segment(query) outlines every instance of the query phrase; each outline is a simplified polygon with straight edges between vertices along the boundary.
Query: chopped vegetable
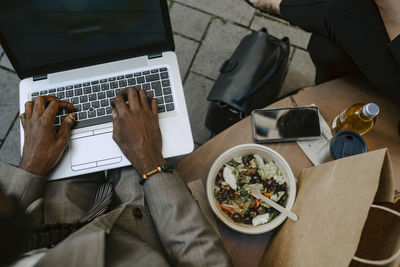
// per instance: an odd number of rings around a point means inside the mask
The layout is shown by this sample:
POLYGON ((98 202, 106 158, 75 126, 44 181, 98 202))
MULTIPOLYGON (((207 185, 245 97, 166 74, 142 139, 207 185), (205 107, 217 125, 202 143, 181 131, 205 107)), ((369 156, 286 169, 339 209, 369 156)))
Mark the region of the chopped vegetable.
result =
POLYGON ((250 154, 242 157, 233 158, 230 162, 224 165, 220 170, 215 180, 214 196, 220 204, 221 209, 228 213, 233 221, 239 223, 252 224, 255 226, 269 222, 275 218, 280 213, 262 200, 254 198, 251 194, 251 189, 254 188, 260 191, 265 196, 285 207, 287 198, 287 184, 278 167, 273 161, 267 161, 257 154, 250 154))

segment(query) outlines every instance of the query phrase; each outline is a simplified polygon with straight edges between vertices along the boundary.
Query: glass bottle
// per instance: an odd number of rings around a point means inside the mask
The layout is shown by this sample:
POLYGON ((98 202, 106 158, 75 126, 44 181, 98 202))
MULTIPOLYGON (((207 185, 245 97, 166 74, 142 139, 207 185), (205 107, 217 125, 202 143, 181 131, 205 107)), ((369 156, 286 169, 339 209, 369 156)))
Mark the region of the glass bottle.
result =
POLYGON ((350 130, 356 132, 361 135, 365 134, 372 129, 375 123, 377 114, 379 113, 379 107, 374 103, 358 103, 351 106, 345 110, 334 119, 332 125, 332 133, 335 134, 341 131, 346 130, 350 130))

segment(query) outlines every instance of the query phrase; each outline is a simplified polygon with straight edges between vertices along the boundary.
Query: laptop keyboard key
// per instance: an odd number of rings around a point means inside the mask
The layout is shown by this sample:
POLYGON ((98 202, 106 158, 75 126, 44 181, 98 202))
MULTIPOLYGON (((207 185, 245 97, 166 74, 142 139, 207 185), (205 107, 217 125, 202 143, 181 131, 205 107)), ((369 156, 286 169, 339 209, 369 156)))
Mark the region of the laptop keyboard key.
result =
POLYGON ((154 74, 146 76, 146 82, 152 82, 160 79, 160 75, 158 74, 154 74))
POLYGON ((164 99, 161 97, 157 98, 158 105, 159 104, 163 104, 164 103, 164 99))
POLYGON ((85 103, 82 105, 82 109, 84 110, 88 110, 90 107, 90 103, 85 103))
POLYGON ((78 88, 82 87, 82 84, 78 84, 74 85, 74 88, 78 88))
POLYGON ((146 71, 142 72, 142 75, 146 75, 150 74, 150 71, 146 71))
POLYGON ((92 90, 95 94, 95 92, 99 92, 100 90, 100 85, 96 85, 92 86, 92 90))
POLYGON ((166 109, 167 111, 171 111, 174 110, 174 104, 172 103, 168 103, 170 104, 166 104, 166 109))
POLYGON ((56 97, 56 94, 54 93, 52 93, 47 95, 51 96, 56 97))
POLYGON ((89 101, 93 101, 97 100, 97 96, 94 92, 94 94, 90 94, 89 97, 89 101))
POLYGON ((80 112, 78 115, 78 119, 80 120, 85 119, 87 119, 87 112, 86 111, 82 111, 84 112, 80 112))
POLYGON ((89 86, 90 86, 90 82, 87 82, 83 83, 83 85, 84 87, 89 86))
POLYGON ((152 72, 150 73, 158 73, 158 69, 154 69, 150 71, 152 72))
POLYGON ((101 78, 100 83, 106 83, 107 81, 107 79, 102 79, 101 78))
POLYGON ((75 96, 79 96, 83 94, 83 92, 81 88, 79 89, 75 89, 75 96))
POLYGON ((94 110, 91 111, 90 109, 88 112, 88 118, 92 118, 96 117, 96 111, 94 110))
POLYGON ((79 104, 75 105, 74 104, 75 111, 78 112, 82 111, 82 106, 79 104))
POLYGON ((149 97, 154 97, 154 93, 151 89, 151 91, 148 91, 146 92, 149 97))
POLYGON ((101 99, 107 98, 106 97, 105 92, 101 92, 97 94, 98 96, 99 101, 101 99))
POLYGON ((83 90, 85 95, 86 94, 90 94, 92 91, 90 86, 89 87, 85 87, 83 90))
POLYGON ((101 107, 105 107, 109 105, 109 100, 108 99, 104 99, 102 100, 101 101, 101 107))
MULTIPOLYGON (((73 97, 74 95, 74 94, 73 90, 69 90, 67 91, 66 92, 66 97, 73 97)), ((61 94, 64 92, 59 93, 61 94)))
POLYGON ((97 109, 97 116, 101 116, 105 115, 105 108, 101 108, 97 109))
POLYGON ((58 94, 57 92, 57 97, 61 99, 65 97, 65 93, 63 92, 59 92, 58 94))
POLYGON ((94 108, 99 108, 100 106, 100 105, 99 101, 95 101, 91 103, 91 106, 94 108))
POLYGON ((56 91, 64 91, 65 89, 65 87, 61 87, 56 89, 58 90, 56 91))
POLYGON ((134 73, 134 77, 138 77, 141 76, 141 72, 136 72, 138 73, 134 73))
POLYGON ((118 88, 118 82, 111 82, 110 85, 111 89, 115 89, 118 88))
POLYGON ((40 95, 44 95, 48 93, 48 91, 46 90, 42 90, 44 91, 40 91, 40 95))
POLYGON ((73 87, 71 84, 70 86, 66 86, 66 90, 70 90, 74 88, 73 87))
POLYGON ((92 85, 100 84, 99 83, 99 81, 97 79, 96 81, 92 81, 91 84, 92 85))
POLYGON ((145 78, 142 76, 140 77, 139 77, 136 79, 137 83, 137 84, 141 84, 145 82, 145 78))
POLYGON ((128 79, 128 85, 131 86, 136 84, 136 82, 134 78, 130 78, 132 79, 128 79))
POLYGON ((132 78, 133 76, 133 74, 129 74, 125 75, 125 78, 132 78))
POLYGON ((111 90, 107 91, 107 98, 115 97, 115 93, 114 90, 111 90))
POLYGON ((161 79, 165 79, 169 78, 168 72, 162 72, 160 76, 161 76, 161 79))
POLYGON ((172 95, 166 95, 168 96, 164 96, 165 102, 165 103, 169 103, 173 102, 173 98, 172 95))
POLYGON ((163 105, 159 105, 158 108, 158 113, 161 113, 165 112, 165 106, 163 105))
POLYGON ((142 88, 143 90, 147 90, 146 91, 151 89, 150 86, 150 84, 148 83, 144 84, 143 83, 142 88))
POLYGON ((110 106, 106 108, 106 114, 111 114, 113 110, 114 109, 110 106))
POLYGON ((74 97, 70 99, 70 102, 75 105, 76 104, 80 103, 79 102, 79 98, 78 97, 74 97))
POLYGON ((108 78, 108 81, 111 82, 112 81, 116 81, 116 78, 114 77, 108 78))
MULTIPOLYGON (((113 122, 112 121, 111 115, 103 116, 95 118, 89 116, 92 114, 88 113, 88 117, 92 119, 84 120, 75 122, 74 128, 81 128, 96 125, 109 122, 113 122)), ((96 113, 94 110, 94 116, 96 116, 95 113, 96 113)))
POLYGON ((120 76, 119 77, 118 75, 117 80, 121 80, 125 78, 124 77, 123 75, 120 76))
POLYGON ((170 86, 170 81, 168 80, 162 80, 162 86, 165 87, 170 86))
POLYGON ((55 93, 56 91, 56 89, 51 89, 50 88, 49 93, 55 93))
POLYGON ((165 68, 160 68, 159 70, 161 71, 159 72, 167 71, 167 68, 163 67, 165 68))
POLYGON ((82 95, 84 96, 80 96, 80 103, 88 102, 88 96, 86 95, 82 95))
POLYGON ((39 92, 34 92, 30 95, 33 96, 38 96, 39 94, 39 92))
POLYGON ((173 93, 171 91, 171 88, 170 87, 166 87, 162 89, 164 90, 163 91, 165 95, 173 93))
POLYGON ((105 83, 101 85, 101 89, 104 91, 108 90, 109 88, 109 84, 107 83, 105 83))
POLYGON ((122 80, 120 81, 119 82, 119 87, 126 87, 127 85, 127 81, 126 80, 122 80))

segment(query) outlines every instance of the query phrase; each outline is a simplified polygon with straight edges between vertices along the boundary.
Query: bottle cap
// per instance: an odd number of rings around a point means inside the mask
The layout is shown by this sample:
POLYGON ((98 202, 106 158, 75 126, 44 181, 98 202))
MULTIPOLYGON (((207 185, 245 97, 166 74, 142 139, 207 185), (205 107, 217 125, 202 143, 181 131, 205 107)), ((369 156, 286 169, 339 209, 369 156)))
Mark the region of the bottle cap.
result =
POLYGON ((362 108, 363 114, 367 117, 372 117, 377 116, 380 110, 378 106, 374 103, 370 103, 365 105, 364 104, 363 110, 362 108))
POLYGON ((367 152, 368 148, 366 143, 362 136, 357 133, 353 131, 341 131, 332 138, 330 142, 330 152, 333 158, 333 159, 337 159, 346 157, 367 152))

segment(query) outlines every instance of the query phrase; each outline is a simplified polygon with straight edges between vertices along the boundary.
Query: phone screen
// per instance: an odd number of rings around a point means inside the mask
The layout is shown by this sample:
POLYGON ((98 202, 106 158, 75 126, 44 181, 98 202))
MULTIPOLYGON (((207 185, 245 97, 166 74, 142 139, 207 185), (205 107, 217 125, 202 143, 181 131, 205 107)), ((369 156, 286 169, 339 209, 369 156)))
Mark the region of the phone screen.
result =
POLYGON ((288 141, 302 139, 307 139, 319 137, 321 133, 318 108, 314 107, 295 107, 293 108, 288 108, 264 110, 257 110, 253 111, 252 115, 254 139, 258 142, 282 141, 284 140, 288 141))

